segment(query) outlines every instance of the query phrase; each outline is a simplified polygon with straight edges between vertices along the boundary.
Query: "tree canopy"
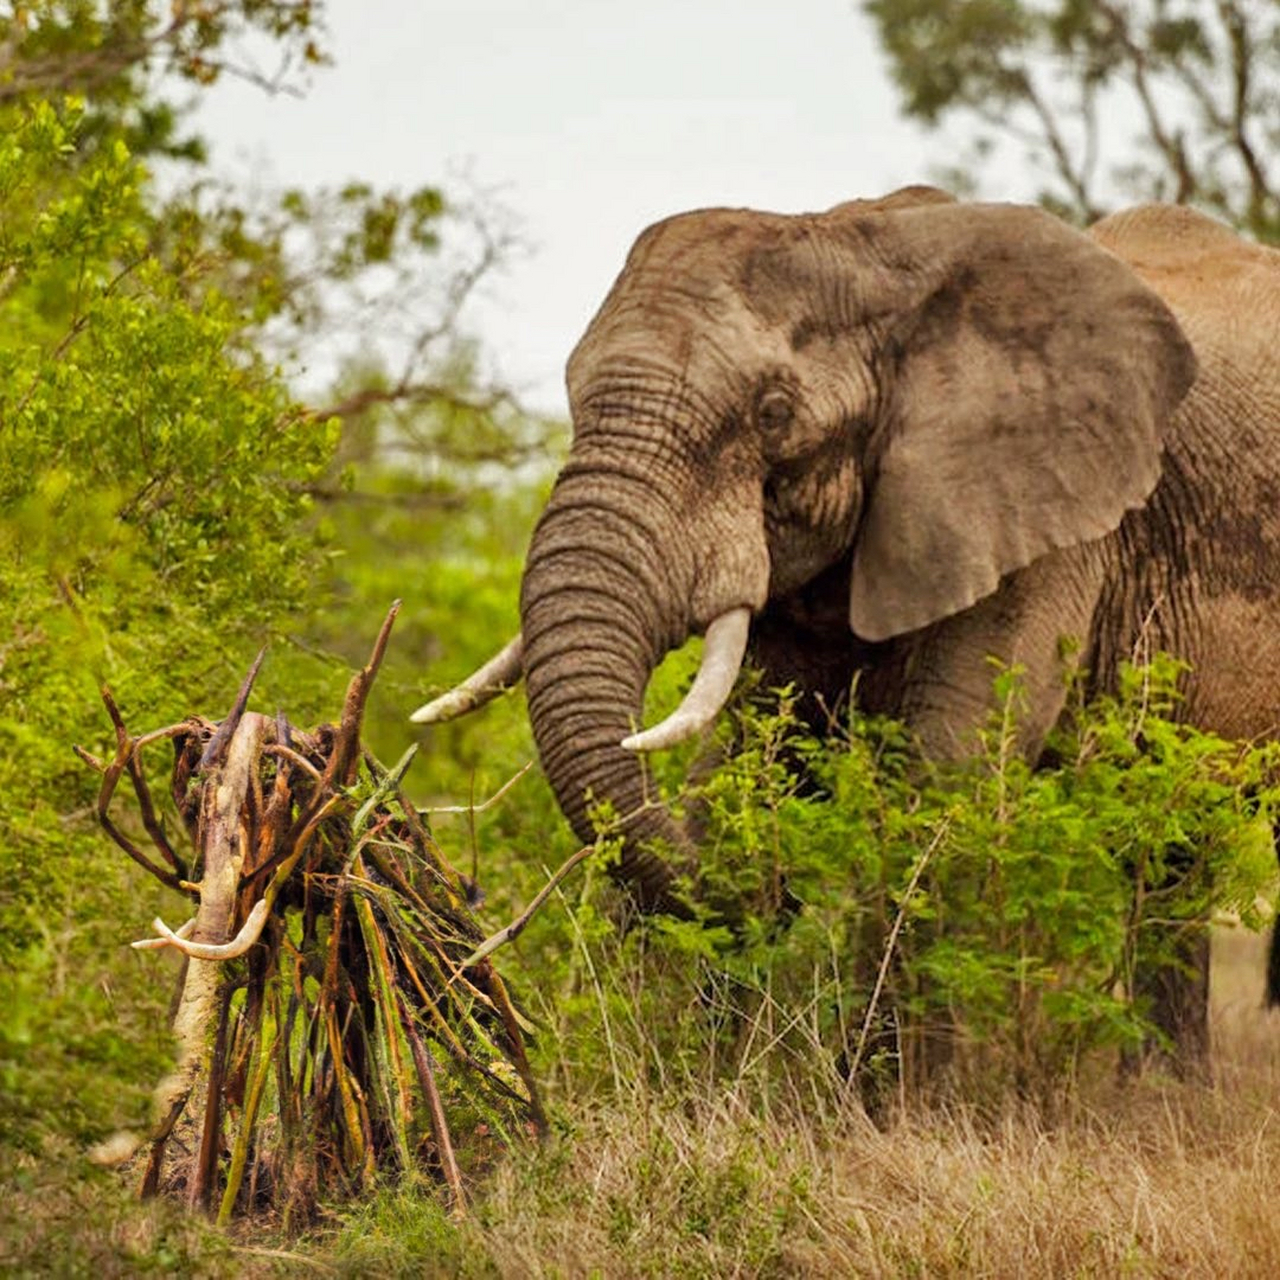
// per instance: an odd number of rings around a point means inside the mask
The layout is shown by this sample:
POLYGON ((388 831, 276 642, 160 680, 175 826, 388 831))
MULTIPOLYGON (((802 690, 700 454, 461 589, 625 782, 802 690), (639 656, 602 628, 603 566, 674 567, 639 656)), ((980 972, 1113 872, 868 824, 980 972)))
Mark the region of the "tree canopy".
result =
POLYGON ((286 90, 324 62, 321 4, 305 3, 48 2, 18 6, 0 21, 0 702, 0 964, 16 978, 0 1030, 0 1141, 35 1147, 57 1134, 82 1142, 146 1106, 147 1083, 162 1065, 168 1038, 149 972, 111 960, 149 917, 146 886, 104 842, 93 812, 99 780, 72 755, 73 742, 100 754, 112 736, 97 690, 106 682, 133 723, 157 724, 200 711, 217 715, 263 641, 276 642, 258 689, 301 719, 329 709, 394 597, 406 594, 401 646, 384 679, 402 750, 405 714, 422 699, 421 672, 444 631, 462 663, 490 641, 486 628, 507 627, 521 527, 505 529, 499 546, 476 511, 485 511, 494 460, 545 435, 499 387, 485 384, 459 317, 470 290, 509 242, 434 187, 384 191, 358 179, 330 191, 277 191, 254 205, 212 172, 185 110, 168 99, 234 73, 286 90), (449 616, 472 573, 450 570, 451 558, 474 560, 483 544, 497 588, 456 621, 449 616), (323 375, 304 389, 288 379, 297 354, 324 346, 323 375), (177 178, 160 186, 153 173, 166 164, 177 178))
POLYGON ((961 120, 974 129, 969 160, 948 172, 948 179, 971 189, 974 174, 1004 143, 1018 145, 1040 176, 1039 198, 1057 211, 1081 221, 1093 220, 1120 201, 1151 200, 1196 204, 1263 240, 1280 240, 1280 6, 1269 0, 931 0, 867 0, 863 7, 876 25, 907 114, 931 126, 961 120))

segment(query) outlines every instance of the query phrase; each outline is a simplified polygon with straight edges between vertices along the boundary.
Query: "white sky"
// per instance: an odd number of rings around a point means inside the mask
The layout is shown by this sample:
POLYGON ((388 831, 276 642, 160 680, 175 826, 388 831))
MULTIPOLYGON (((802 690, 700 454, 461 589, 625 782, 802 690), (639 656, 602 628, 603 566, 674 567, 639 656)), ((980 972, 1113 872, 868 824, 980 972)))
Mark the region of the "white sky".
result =
POLYGON ((468 318, 491 361, 538 408, 564 414, 562 366, 641 229, 656 218, 701 205, 745 205, 784 211, 813 210, 922 179, 941 146, 901 120, 870 25, 853 0, 328 0, 333 67, 318 73, 306 98, 270 97, 244 83, 224 78, 196 118, 212 145, 215 164, 231 176, 287 185, 333 185, 355 178, 408 189, 429 182, 451 190, 450 175, 462 165, 481 189, 496 189, 532 249, 493 281, 468 318))

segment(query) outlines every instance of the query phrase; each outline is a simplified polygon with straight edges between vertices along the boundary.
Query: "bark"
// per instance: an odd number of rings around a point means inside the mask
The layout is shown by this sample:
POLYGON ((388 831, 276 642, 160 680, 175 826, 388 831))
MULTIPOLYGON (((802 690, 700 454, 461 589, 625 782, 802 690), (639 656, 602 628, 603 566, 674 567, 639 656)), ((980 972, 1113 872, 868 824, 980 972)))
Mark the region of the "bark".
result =
MULTIPOLYGON (((199 908, 191 938, 198 942, 223 943, 231 936, 236 898, 246 843, 240 821, 252 769, 256 764, 267 723, 263 716, 251 712, 238 720, 216 785, 206 788, 201 821, 204 864, 199 908)), ((160 1083, 153 1096, 158 1125, 152 1149, 162 1149, 171 1129, 210 1066, 209 1029, 214 1023, 224 969, 220 961, 188 958, 173 1023, 179 1056, 173 1072, 160 1083)), ((204 1178, 192 1178, 192 1197, 203 1199, 207 1191, 204 1178)))

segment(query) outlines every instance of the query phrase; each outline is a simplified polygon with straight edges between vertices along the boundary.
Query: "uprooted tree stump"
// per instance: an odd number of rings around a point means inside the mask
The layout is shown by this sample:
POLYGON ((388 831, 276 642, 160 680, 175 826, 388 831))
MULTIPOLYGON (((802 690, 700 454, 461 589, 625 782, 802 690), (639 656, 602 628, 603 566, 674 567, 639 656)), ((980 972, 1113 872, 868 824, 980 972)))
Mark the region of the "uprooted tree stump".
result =
POLYGON ((141 948, 174 947, 186 956, 174 1009, 177 1067, 156 1089, 157 1118, 141 1178, 141 1194, 176 1193, 220 1219, 273 1208, 291 1222, 306 1221, 321 1200, 356 1195, 382 1175, 426 1168, 443 1182, 457 1213, 465 1203, 454 1135, 464 1138, 475 1159, 544 1124, 524 1049, 524 1023, 487 954, 469 908, 466 881, 449 866, 400 784, 413 752, 388 772, 360 746, 361 717, 399 605, 384 622, 369 663, 350 682, 340 722, 307 732, 246 709, 261 654, 221 724, 198 717, 138 737, 130 736, 108 690, 102 693, 117 734, 117 753, 107 764, 79 751, 103 776, 98 803, 99 820, 121 849, 165 884, 195 901, 195 916, 175 932, 156 919, 157 937, 133 944, 141 948), (164 739, 173 742, 172 798, 193 845, 190 863, 174 848, 160 820, 143 767, 143 750, 164 739), (111 818, 110 803, 125 773, 136 795, 142 822, 162 861, 145 854, 111 818))

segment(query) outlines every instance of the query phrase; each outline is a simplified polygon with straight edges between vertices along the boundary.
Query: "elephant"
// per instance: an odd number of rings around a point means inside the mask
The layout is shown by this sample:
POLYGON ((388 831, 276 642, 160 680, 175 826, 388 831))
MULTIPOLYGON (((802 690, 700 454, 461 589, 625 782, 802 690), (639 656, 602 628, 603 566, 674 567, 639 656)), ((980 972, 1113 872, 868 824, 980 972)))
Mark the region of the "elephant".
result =
MULTIPOLYGON (((567 364, 573 443, 531 540, 521 588, 521 634, 488 665, 413 717, 423 723, 464 712, 524 675, 530 721, 545 774, 578 837, 592 839, 589 798, 610 800, 626 834, 618 872, 644 908, 679 910, 672 869, 651 842, 688 854, 691 839, 663 806, 646 801, 641 756, 702 730, 721 709, 747 654, 770 685, 793 684, 811 709, 836 706, 855 682, 861 708, 903 719, 931 758, 956 759, 969 752, 992 703, 990 656, 1024 667, 1028 713, 1022 745, 1032 757, 1065 708, 1065 665, 1076 663, 1091 694, 1115 688, 1119 664, 1141 644, 1189 662, 1181 715, 1229 739, 1280 734, 1280 255, 1183 206, 1148 205, 1117 213, 1083 232, 1033 206, 963 202, 921 185, 803 216, 717 208, 678 214, 645 229, 567 364), (694 634, 705 635, 702 666, 682 706, 660 726, 636 732, 647 682, 660 658, 694 634)), ((1196 1051, 1205 1029, 1172 987, 1163 995, 1175 1030, 1196 1051)))

